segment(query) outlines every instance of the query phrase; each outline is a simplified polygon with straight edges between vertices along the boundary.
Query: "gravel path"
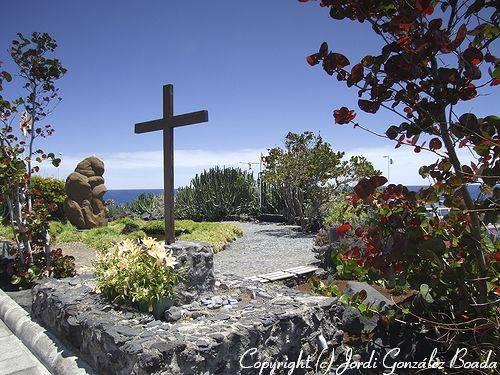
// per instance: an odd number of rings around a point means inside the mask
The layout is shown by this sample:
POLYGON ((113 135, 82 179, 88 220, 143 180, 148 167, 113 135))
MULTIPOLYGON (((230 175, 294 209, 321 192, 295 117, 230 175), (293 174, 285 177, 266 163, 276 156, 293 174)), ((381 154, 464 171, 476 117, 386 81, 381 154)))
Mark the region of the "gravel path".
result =
POLYGON ((231 244, 227 249, 214 255, 214 266, 217 273, 229 273, 241 276, 252 276, 276 271, 297 266, 308 265, 315 261, 312 251, 314 235, 300 232, 296 226, 285 225, 272 223, 250 223, 232 222, 243 229, 244 235, 231 244))

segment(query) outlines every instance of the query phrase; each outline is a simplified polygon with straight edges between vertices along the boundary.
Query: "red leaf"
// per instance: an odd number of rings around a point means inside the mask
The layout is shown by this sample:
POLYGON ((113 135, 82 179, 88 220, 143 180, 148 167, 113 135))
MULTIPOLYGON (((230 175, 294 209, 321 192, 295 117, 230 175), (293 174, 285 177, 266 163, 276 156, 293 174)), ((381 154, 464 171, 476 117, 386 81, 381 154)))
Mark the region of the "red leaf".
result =
POLYGON ((306 60, 309 65, 312 66, 317 65, 319 63, 318 54, 315 54, 307 56, 306 60))
POLYGON ((358 227, 355 231, 355 235, 358 237, 362 237, 362 236, 365 231, 365 229, 361 227, 358 227))
POLYGON ((336 228, 336 230, 337 234, 342 237, 343 236, 344 236, 347 231, 352 230, 352 226, 348 223, 346 223, 336 228))
POLYGON ((356 117, 356 115, 354 110, 350 110, 346 107, 341 107, 340 109, 336 110, 334 110, 334 113, 335 123, 340 124, 346 124, 348 123, 356 117))
POLYGON ((411 40, 409 36, 406 35, 401 37, 397 40, 396 41, 397 45, 401 47, 406 46, 410 44, 411 40))
POLYGON ((416 3, 416 8, 421 12, 426 15, 430 15, 431 14, 434 12, 434 7, 431 5, 431 1, 429 0, 417 0, 416 3))
POLYGON ((466 36, 467 32, 467 29, 464 23, 463 25, 461 25, 456 35, 455 40, 445 45, 441 48, 441 52, 446 53, 448 53, 454 50, 460 46, 464 40, 466 36))
POLYGON ((437 30, 441 28, 443 20, 440 18, 436 18, 438 19, 434 19, 429 22, 429 28, 437 30))
POLYGON ((478 48, 471 46, 470 45, 462 54, 463 58, 470 63, 474 65, 479 65, 483 60, 483 54, 478 48))
POLYGON ((344 68, 346 66, 350 64, 350 63, 346 56, 343 55, 338 53, 330 52, 324 61, 324 67, 328 74, 332 74, 335 70, 344 68))
POLYGON ((318 54, 323 58, 327 56, 328 52, 328 44, 325 42, 323 42, 320 47, 318 54))
POLYGON ((468 100, 472 99, 477 96, 477 91, 474 84, 470 83, 468 83, 470 84, 466 87, 459 90, 458 94, 461 100, 465 101, 468 100))
POLYGON ((363 71, 364 69, 362 64, 357 64, 355 65, 354 65, 351 71, 351 73, 347 80, 347 83, 348 87, 352 86, 352 85, 357 83, 363 79, 364 73, 363 71))
POLYGON ((358 105, 360 109, 366 112, 371 113, 376 113, 380 107, 380 103, 372 101, 361 99, 358 100, 358 105))
POLYGON ((375 191, 379 187, 383 185, 387 182, 386 178, 382 176, 378 176, 368 179, 364 178, 359 181, 357 185, 353 188, 356 194, 363 199, 365 199, 375 191))
POLYGON ((437 150, 441 148, 442 147, 442 143, 440 139, 438 138, 434 138, 430 140, 429 144, 429 148, 432 150, 437 150))
POLYGON ((496 85, 500 84, 500 78, 494 78, 491 83, 490 85, 492 86, 496 86, 496 85))

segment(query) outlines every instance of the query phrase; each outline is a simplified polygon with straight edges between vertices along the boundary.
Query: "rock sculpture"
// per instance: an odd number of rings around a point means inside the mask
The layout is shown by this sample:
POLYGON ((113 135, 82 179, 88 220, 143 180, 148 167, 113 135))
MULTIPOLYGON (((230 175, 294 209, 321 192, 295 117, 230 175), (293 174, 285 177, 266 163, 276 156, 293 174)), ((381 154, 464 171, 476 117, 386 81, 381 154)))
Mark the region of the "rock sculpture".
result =
POLYGON ((95 157, 88 157, 79 163, 73 172, 67 177, 65 187, 67 198, 64 205, 64 211, 67 219, 75 226, 79 229, 90 229, 107 225, 107 221, 106 217, 108 212, 103 200, 103 196, 106 191, 103 175, 104 173, 104 163, 99 159, 95 157))

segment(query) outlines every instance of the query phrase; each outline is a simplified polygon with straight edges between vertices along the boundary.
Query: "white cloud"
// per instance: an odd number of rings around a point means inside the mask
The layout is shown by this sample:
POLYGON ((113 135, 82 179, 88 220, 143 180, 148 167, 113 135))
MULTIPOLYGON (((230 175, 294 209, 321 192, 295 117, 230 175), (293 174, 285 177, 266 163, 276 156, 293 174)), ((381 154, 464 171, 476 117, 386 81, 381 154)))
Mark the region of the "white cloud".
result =
MULTIPOLYGON (((128 152, 104 153, 95 155, 104 161, 106 170, 104 175, 108 189, 128 189, 163 188, 163 151, 141 151, 139 152, 128 152)), ((247 162, 258 162, 261 154, 266 149, 216 150, 182 150, 175 150, 174 158, 175 172, 175 186, 186 185, 195 174, 213 166, 235 166, 244 169, 248 169, 247 162)), ((60 178, 64 178, 73 171, 77 163, 89 155, 61 155, 62 161, 59 168, 45 167, 41 169, 43 174, 60 178)))
MULTIPOLYGON (((162 151, 145 151, 143 152, 128 152, 106 153, 96 155, 104 161, 106 167, 105 178, 108 189, 134 189, 163 188, 162 151)), ((387 160, 383 155, 389 155, 393 162, 390 166, 390 182, 411 185, 420 185, 428 183, 419 176, 418 171, 420 166, 430 164, 436 160, 437 156, 429 152, 414 153, 410 148, 403 146, 399 149, 389 146, 375 147, 354 148, 346 151, 346 158, 355 155, 363 155, 374 164, 375 168, 380 170, 387 176, 387 160)), ((193 176, 212 166, 233 166, 248 170, 247 162, 258 162, 261 153, 265 153, 267 149, 218 150, 187 150, 183 149, 175 151, 175 186, 187 185, 193 176)), ((49 167, 42 168, 42 174, 63 178, 73 171, 77 163, 89 155, 62 155, 62 162, 60 167, 56 169, 49 167)), ((471 159, 469 152, 461 148, 458 155, 464 163, 469 163, 471 159)), ((253 170, 258 170, 258 166, 253 166, 253 170)))
MULTIPOLYGON (((394 161, 389 168, 389 174, 390 183, 400 183, 406 185, 424 185, 430 182, 423 179, 418 173, 419 168, 424 165, 428 165, 434 163, 439 157, 429 151, 423 150, 419 153, 414 153, 411 147, 403 146, 397 149, 392 146, 373 147, 357 148, 346 151, 346 158, 355 155, 361 155, 366 157, 373 164, 376 169, 382 171, 383 175, 387 177, 388 170, 387 159, 383 157, 387 155, 394 161)), ((469 164, 472 159, 471 155, 468 150, 464 149, 457 150, 460 160, 465 164, 469 164)))

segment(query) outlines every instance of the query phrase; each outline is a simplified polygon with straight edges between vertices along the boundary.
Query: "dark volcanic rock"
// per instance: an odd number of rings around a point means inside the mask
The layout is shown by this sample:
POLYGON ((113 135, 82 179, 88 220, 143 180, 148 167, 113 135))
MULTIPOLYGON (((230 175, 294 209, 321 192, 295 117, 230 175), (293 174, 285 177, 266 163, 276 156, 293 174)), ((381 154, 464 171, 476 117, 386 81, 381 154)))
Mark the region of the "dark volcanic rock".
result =
MULTIPOLYGON (((168 312, 170 322, 155 321, 150 315, 113 306, 108 300, 94 291, 94 282, 92 278, 81 276, 70 279, 43 279, 33 290, 33 316, 65 341, 70 342, 99 373, 116 374, 255 374, 255 368, 240 369, 240 358, 248 349, 257 348, 259 359, 284 360, 292 361, 298 358, 301 348, 306 355, 315 353, 318 349, 317 337, 321 335, 328 342, 341 334, 336 326, 342 307, 336 305, 336 299, 310 295, 279 286, 261 284, 239 279, 230 280, 222 276, 217 279, 214 292, 199 296, 193 303, 172 308, 168 312), (252 303, 239 303, 230 308, 212 310, 202 306, 201 300, 212 297, 229 295, 234 299, 252 303), (203 313, 195 318, 188 313, 196 310, 203 313), (267 294, 272 298, 258 297, 258 291, 267 294)), ((244 358, 251 363, 253 357, 244 358)))

